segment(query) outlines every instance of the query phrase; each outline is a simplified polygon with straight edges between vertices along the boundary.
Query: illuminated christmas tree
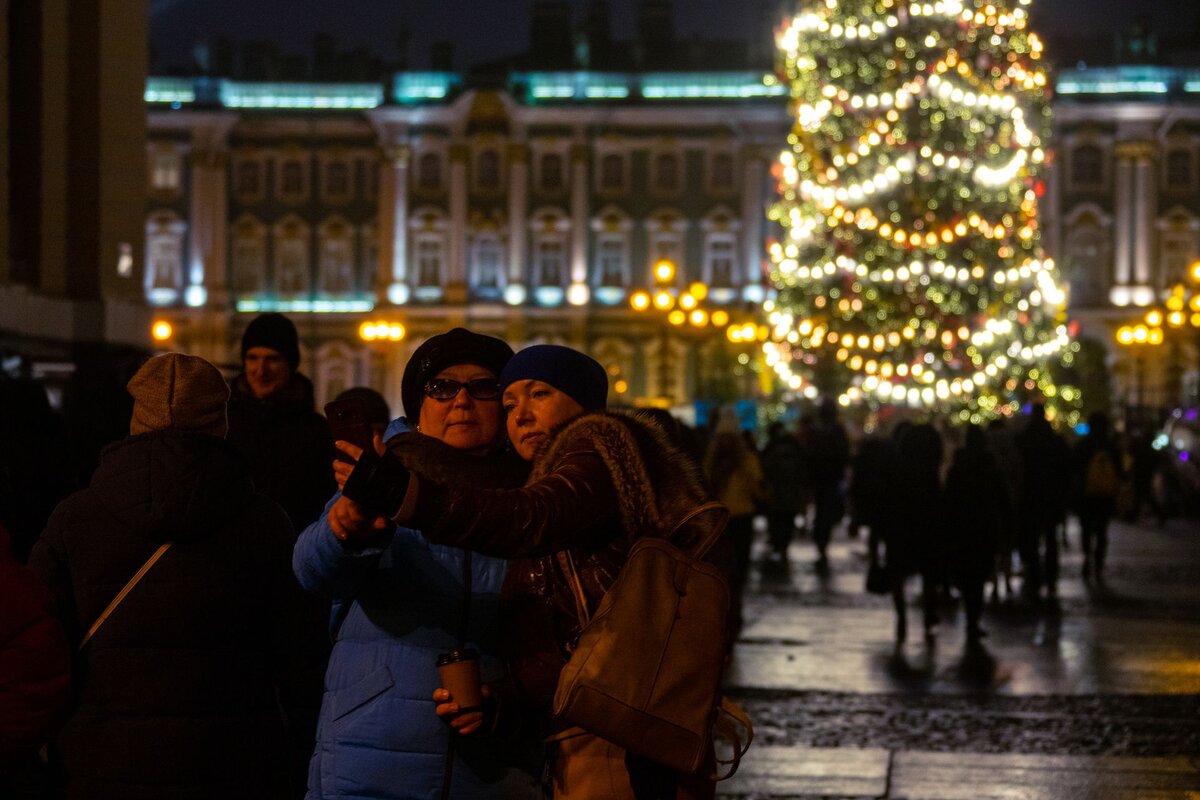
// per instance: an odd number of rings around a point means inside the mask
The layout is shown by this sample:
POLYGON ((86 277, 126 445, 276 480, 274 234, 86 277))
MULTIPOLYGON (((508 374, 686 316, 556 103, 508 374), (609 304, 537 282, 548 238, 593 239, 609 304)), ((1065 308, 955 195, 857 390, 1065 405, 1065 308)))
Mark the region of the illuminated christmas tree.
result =
POLYGON ((795 125, 775 168, 779 199, 770 212, 785 234, 771 249, 776 298, 767 305, 773 335, 765 347, 767 359, 788 387, 809 397, 835 391, 843 404, 894 405, 955 410, 970 421, 1017 412, 1024 400, 1044 400, 1073 424, 1080 394, 1073 387, 1056 385, 1055 370, 1070 362, 1072 346, 1065 323, 1065 299, 1054 264, 1042 256, 1037 205, 1049 123, 1046 74, 1040 65, 1042 44, 1028 28, 1027 2, 987 1, 821 0, 810 2, 777 34, 782 69, 790 83, 795 125))

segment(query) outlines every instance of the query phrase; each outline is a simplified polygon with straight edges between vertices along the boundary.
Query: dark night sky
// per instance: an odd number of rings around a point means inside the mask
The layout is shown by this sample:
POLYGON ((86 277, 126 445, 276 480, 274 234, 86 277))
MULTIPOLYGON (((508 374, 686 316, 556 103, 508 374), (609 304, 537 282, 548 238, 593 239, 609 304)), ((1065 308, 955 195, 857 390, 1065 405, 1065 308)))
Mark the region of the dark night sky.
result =
MULTIPOLYGON (((430 43, 441 40, 453 41, 457 68, 520 53, 528 46, 528 0, 150 0, 151 43, 157 57, 154 67, 187 64, 193 40, 226 36, 236 41, 262 39, 276 42, 285 52, 308 54, 315 33, 332 32, 344 48, 363 46, 387 60, 395 58, 397 33, 407 23, 411 33, 410 57, 414 68, 426 67, 430 43)), ((1034 27, 1053 41, 1054 34, 1069 31, 1072 35, 1101 36, 1126 26, 1136 13, 1147 13, 1158 31, 1191 31, 1200 34, 1200 4, 1191 0, 1033 0, 1034 27)), ((676 0, 677 32, 685 38, 694 34, 711 39, 743 39, 752 35, 756 15, 747 12, 765 2, 778 6, 773 0, 676 0)), ((637 0, 610 0, 616 39, 632 38, 637 0)), ((586 0, 571 0, 578 13, 586 0)))

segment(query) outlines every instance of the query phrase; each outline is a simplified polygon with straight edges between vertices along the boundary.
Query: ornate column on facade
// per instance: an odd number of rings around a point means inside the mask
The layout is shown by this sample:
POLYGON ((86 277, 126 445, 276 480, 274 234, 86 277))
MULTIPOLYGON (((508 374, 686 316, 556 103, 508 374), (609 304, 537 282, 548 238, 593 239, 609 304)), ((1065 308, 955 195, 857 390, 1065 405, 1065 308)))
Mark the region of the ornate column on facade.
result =
POLYGON ((466 275, 466 244, 468 209, 467 163, 469 156, 469 149, 467 145, 459 143, 450 145, 449 153, 450 171, 450 225, 448 247, 448 268, 444 295, 446 303, 463 305, 468 299, 468 289, 466 275))
POLYGON ((1114 239, 1114 269, 1110 299, 1115 305, 1124 306, 1131 302, 1131 291, 1130 287, 1132 272, 1134 198, 1132 192, 1133 173, 1132 160, 1129 150, 1128 143, 1116 146, 1116 161, 1114 239))
POLYGON ((525 282, 525 271, 527 243, 527 221, 529 158, 529 146, 524 144, 514 144, 509 147, 508 162, 510 166, 508 204, 508 261, 504 295, 507 302, 514 305, 523 303, 527 294, 525 282))
POLYGON ((763 281, 761 273, 761 260, 763 256, 763 221, 765 217, 763 206, 763 189, 767 166, 759 148, 747 145, 743 150, 744 177, 742 190, 743 272, 743 299, 753 302, 760 302, 764 297, 763 281))
POLYGON ((210 304, 219 308, 228 305, 229 299, 226 255, 227 229, 227 175, 229 158, 223 142, 211 141, 199 146, 194 143, 188 157, 191 190, 190 205, 190 249, 184 277, 183 298, 187 306, 198 307, 210 304))
POLYGON ((380 186, 378 231, 380 236, 379 259, 377 278, 377 302, 401 305, 407 302, 411 293, 408 272, 408 255, 409 177, 411 150, 407 144, 396 144, 385 151, 387 168, 380 186))
POLYGON ((1114 281, 1111 298, 1115 305, 1151 305, 1155 299, 1155 291, 1152 285, 1153 266, 1154 222, 1157 212, 1157 191, 1154 170, 1155 148, 1153 143, 1139 140, 1119 143, 1116 148, 1117 160, 1114 281))
POLYGON ((590 293, 587 283, 588 268, 587 259, 588 213, 588 148, 586 144, 575 144, 570 149, 571 179, 570 199, 571 211, 570 284, 567 294, 568 302, 581 307, 589 301, 590 293))
POLYGON ((1150 305, 1156 301, 1156 293, 1153 285, 1154 263, 1155 222, 1157 214, 1156 146, 1150 142, 1145 142, 1132 154, 1134 159, 1134 181, 1136 201, 1134 224, 1134 241, 1132 278, 1134 283, 1133 300, 1136 305, 1150 305))

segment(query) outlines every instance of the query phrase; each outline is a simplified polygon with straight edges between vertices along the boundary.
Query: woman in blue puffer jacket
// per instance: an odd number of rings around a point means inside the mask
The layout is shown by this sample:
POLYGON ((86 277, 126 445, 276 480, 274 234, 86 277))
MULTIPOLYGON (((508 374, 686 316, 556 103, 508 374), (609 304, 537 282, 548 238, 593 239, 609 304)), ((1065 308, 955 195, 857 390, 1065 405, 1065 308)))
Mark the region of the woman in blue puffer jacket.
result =
MULTIPOLYGON (((480 652, 484 683, 503 685, 503 669, 499 657, 499 592, 505 576, 505 561, 427 542, 417 530, 391 526, 362 541, 343 543, 333 536, 326 513, 299 536, 292 563, 300 583, 308 590, 331 598, 333 648, 327 671, 315 751, 309 770, 308 799, 437 799, 448 782, 451 797, 478 800, 541 797, 541 744, 533 730, 529 735, 456 735, 436 714, 433 693, 440 685, 436 664, 437 656, 458 646, 464 612, 465 568, 469 570, 471 585, 467 644, 480 652)), ((401 380, 404 409, 418 420, 414 447, 431 447, 454 480, 471 480, 485 486, 519 485, 525 476, 519 460, 498 452, 504 440, 497 376, 513 352, 503 341, 458 328, 425 341, 414 353, 401 380)), ((400 417, 388 427, 385 438, 410 430, 408 421, 400 417)))

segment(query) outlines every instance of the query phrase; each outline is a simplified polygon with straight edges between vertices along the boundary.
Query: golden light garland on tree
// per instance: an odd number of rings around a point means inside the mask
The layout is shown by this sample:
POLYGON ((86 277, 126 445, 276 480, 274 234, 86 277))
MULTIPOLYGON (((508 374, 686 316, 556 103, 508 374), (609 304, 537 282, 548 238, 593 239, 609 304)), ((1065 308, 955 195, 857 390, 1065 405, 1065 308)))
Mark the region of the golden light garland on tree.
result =
POLYGON ((1065 298, 1054 263, 1042 255, 1037 207, 1049 119, 1041 41, 1028 28, 1027 0, 1012 3, 979 1, 821 0, 805 7, 777 33, 782 72, 789 81, 795 124, 774 169, 779 198, 770 213, 786 234, 770 248, 776 297, 766 305, 772 336, 764 346, 767 360, 787 386, 810 397, 833 388, 842 403, 894 404, 956 410, 965 422, 1017 412, 1025 399, 1043 400, 1070 425, 1078 419, 1079 391, 1054 382, 1054 363, 1070 362, 1074 348, 1065 321, 1065 298))

